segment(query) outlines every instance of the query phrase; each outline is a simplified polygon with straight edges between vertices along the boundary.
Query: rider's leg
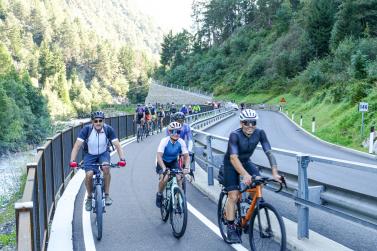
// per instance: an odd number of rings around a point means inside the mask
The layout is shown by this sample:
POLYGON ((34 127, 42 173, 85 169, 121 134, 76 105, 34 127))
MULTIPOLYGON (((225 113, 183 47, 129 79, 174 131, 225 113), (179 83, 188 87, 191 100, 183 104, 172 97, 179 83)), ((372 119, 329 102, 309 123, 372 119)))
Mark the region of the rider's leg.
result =
POLYGON ((104 190, 105 194, 109 194, 110 183, 111 179, 110 167, 109 167, 108 163, 103 163, 102 170, 103 170, 104 180, 104 190))
POLYGON ((235 220, 235 208, 237 201, 239 197, 240 192, 238 190, 228 191, 228 199, 226 205, 226 211, 227 221, 229 221, 231 222, 235 220))
POLYGON ((88 170, 90 171, 86 171, 85 183, 87 192, 88 193, 88 197, 91 198, 92 196, 92 192, 93 184, 92 179, 93 181, 93 174, 94 174, 93 170, 88 170))

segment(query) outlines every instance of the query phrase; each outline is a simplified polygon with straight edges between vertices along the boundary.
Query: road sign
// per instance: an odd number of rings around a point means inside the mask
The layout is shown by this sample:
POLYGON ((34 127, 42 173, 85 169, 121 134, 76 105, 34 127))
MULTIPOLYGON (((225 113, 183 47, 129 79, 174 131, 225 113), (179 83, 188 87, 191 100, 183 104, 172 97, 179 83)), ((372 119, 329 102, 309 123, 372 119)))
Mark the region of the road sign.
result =
POLYGON ((286 101, 284 97, 283 96, 280 100, 281 103, 285 103, 286 101))
POLYGON ((359 112, 367 112, 368 110, 368 103, 364 102, 360 102, 359 105, 359 112))

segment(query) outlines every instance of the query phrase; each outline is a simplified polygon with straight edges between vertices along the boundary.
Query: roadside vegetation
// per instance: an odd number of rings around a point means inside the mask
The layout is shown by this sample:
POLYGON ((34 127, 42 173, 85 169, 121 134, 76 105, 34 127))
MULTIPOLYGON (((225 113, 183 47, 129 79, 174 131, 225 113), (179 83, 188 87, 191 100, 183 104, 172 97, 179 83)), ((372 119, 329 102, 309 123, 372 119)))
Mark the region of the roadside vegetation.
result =
POLYGON ((318 130, 316 134, 323 139, 342 145, 359 149, 363 139, 367 137, 371 125, 377 125, 375 115, 377 107, 377 0, 364 1, 312 0, 284 0, 280 1, 268 0, 246 1, 218 0, 197 1, 193 7, 195 32, 192 34, 184 30, 179 33, 166 35, 162 44, 161 65, 156 71, 155 76, 159 80, 185 86, 195 86, 214 93, 218 99, 226 99, 254 103, 268 103, 279 104, 280 98, 284 96, 287 100, 286 108, 290 113, 295 112, 296 121, 302 113, 304 117, 304 126, 309 130, 312 116, 316 117, 318 130), (360 101, 369 102, 369 110, 365 115, 365 128, 363 138, 360 134, 361 114, 356 110, 360 101))

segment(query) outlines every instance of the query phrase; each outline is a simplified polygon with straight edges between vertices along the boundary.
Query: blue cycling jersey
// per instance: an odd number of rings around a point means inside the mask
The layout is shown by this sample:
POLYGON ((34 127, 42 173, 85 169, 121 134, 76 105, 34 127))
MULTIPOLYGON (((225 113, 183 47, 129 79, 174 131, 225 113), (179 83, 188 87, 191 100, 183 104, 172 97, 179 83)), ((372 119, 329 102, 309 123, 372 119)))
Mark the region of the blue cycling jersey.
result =
POLYGON ((165 162, 171 162, 176 161, 180 153, 184 154, 188 153, 188 151, 185 142, 181 139, 180 138, 176 141, 174 143, 170 140, 170 136, 162 139, 158 147, 157 153, 158 152, 163 153, 162 158, 165 162))

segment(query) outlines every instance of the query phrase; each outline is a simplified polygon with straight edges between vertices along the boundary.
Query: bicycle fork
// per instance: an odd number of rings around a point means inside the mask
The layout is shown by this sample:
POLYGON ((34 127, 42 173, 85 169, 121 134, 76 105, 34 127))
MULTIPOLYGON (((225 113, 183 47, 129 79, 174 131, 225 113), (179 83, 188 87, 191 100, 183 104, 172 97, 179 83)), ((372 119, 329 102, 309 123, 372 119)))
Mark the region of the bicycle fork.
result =
POLYGON ((257 212, 257 216, 259 232, 261 238, 271 238, 273 235, 271 228, 271 223, 269 215, 267 208, 264 208, 264 210, 266 218, 266 222, 264 223, 262 221, 260 213, 261 213, 260 208, 260 203, 258 200, 256 207, 257 212), (263 228, 263 224, 268 224, 263 228))

